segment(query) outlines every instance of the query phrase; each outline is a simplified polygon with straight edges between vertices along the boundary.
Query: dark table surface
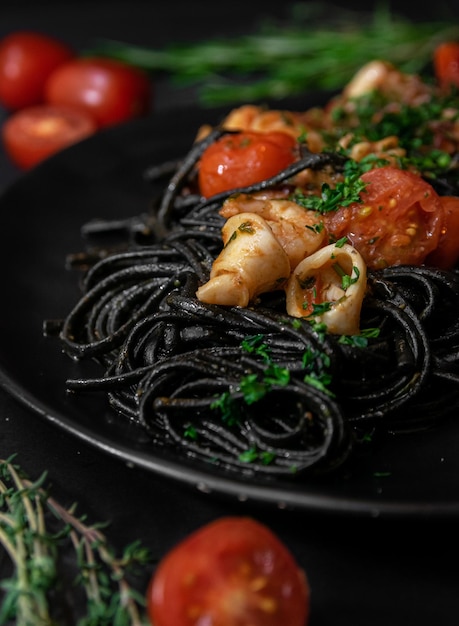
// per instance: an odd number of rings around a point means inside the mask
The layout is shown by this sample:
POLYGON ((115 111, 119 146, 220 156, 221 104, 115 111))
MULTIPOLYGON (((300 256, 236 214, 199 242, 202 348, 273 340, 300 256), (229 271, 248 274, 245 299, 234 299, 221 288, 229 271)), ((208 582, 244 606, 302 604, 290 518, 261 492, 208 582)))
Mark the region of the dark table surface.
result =
MULTIPOLYGON (((412 626, 456 626, 459 614, 457 528, 458 519, 440 519, 430 516, 386 518, 382 516, 334 514, 317 512, 283 510, 200 493, 189 486, 137 467, 129 467, 122 460, 97 448, 55 425, 0 389, 0 456, 4 458, 16 452, 17 460, 31 477, 36 477, 46 470, 55 496, 67 505, 76 502, 92 521, 110 521, 106 534, 116 548, 140 538, 159 559, 171 546, 204 523, 225 515, 248 514, 266 523, 284 540, 308 574, 312 589, 311 626, 412 626)), ((39 2, 3 2, 0 11, 0 37, 12 31, 26 28, 46 32, 66 40, 77 49, 82 49, 97 37, 106 37, 157 47, 176 39, 189 40, 218 35, 237 34, 253 27, 263 12, 281 17, 287 15, 288 3, 234 1, 230 3, 202 2, 86 2, 75 3, 39 2)), ((193 104, 193 94, 176 98, 169 86, 158 84, 156 94, 156 110, 181 109, 193 104)), ((0 191, 22 176, 0 151, 0 191)), ((7 299, 1 306, 15 306, 7 299)), ((430 7, 431 16, 435 17, 436 8, 430 7)))

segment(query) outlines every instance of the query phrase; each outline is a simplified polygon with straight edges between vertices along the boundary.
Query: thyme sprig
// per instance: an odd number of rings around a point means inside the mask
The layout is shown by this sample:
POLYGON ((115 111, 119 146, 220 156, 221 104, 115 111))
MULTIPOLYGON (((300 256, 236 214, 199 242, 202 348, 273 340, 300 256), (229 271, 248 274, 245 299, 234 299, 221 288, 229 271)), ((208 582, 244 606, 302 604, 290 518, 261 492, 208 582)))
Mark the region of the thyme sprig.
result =
POLYGON ((66 597, 68 603, 67 612, 73 612, 76 597, 81 593, 86 602, 85 608, 79 611, 84 614, 70 622, 79 626, 147 626, 144 597, 131 586, 128 577, 150 561, 150 556, 146 548, 135 542, 126 547, 121 556, 117 556, 102 532, 100 525, 87 525, 83 519, 76 516, 75 505, 67 510, 45 490, 46 472, 37 481, 31 481, 11 458, 6 460, 0 460, 0 542, 10 559, 13 572, 11 577, 0 582, 4 595, 0 610, 0 625, 14 618, 18 626, 58 626, 56 614, 63 611, 61 605, 58 611, 52 604, 53 598, 60 597, 60 605, 66 597), (59 570, 63 551, 73 550, 72 562, 77 573, 71 587, 75 596, 70 602, 68 590, 59 589, 63 579, 59 570), (51 530, 52 523, 59 525, 57 530, 51 530))
POLYGON ((459 26, 447 15, 438 21, 414 22, 392 12, 384 3, 367 12, 349 10, 324 3, 298 2, 292 6, 291 13, 286 20, 277 21, 267 16, 253 32, 231 38, 214 38, 190 43, 176 42, 162 49, 154 49, 117 41, 99 40, 88 53, 117 58, 152 72, 167 74, 176 86, 197 86, 200 103, 210 107, 231 102, 282 98, 314 89, 337 89, 343 86, 365 62, 378 58, 392 62, 403 71, 411 73, 423 70, 430 61, 434 48, 442 41, 459 38, 459 26))

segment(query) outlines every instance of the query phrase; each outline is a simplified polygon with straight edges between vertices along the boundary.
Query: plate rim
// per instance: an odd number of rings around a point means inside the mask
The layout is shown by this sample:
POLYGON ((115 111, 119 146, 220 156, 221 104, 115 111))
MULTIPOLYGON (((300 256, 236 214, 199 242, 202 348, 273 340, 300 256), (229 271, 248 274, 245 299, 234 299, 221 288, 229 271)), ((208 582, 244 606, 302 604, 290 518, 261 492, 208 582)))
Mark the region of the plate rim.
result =
POLYGON ((277 509, 298 510, 318 513, 367 516, 377 518, 382 517, 413 518, 411 517, 456 518, 459 514, 459 502, 433 504, 422 500, 405 503, 394 501, 378 501, 374 499, 316 495, 306 493, 294 494, 278 485, 274 490, 271 486, 253 485, 246 482, 241 482, 197 469, 188 469, 185 473, 180 463, 162 459, 158 462, 152 455, 148 457, 142 453, 133 455, 129 448, 106 438, 94 439, 91 432, 86 428, 78 428, 64 415, 59 411, 49 412, 48 407, 21 385, 16 383, 0 365, 0 386, 13 398, 21 404, 68 434, 105 453, 120 460, 129 466, 135 466, 146 471, 154 472, 171 480, 186 484, 202 494, 211 495, 215 493, 222 497, 230 497, 241 503, 256 503, 260 505, 274 505, 277 509))

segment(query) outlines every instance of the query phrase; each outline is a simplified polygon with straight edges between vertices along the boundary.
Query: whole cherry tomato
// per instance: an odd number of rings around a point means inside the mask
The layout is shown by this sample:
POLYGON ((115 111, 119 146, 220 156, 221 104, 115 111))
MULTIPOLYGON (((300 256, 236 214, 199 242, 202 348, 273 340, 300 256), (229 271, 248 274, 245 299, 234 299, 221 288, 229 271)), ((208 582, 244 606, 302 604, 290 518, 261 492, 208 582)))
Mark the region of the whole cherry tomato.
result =
POLYGON ((388 166, 371 170, 363 174, 361 178, 366 184, 365 190, 359 194, 362 202, 356 202, 325 215, 325 220, 329 231, 333 238, 339 239, 346 236, 351 244, 360 252, 369 268, 380 269, 390 265, 409 264, 417 265, 422 263, 426 258, 438 245, 444 223, 444 209, 439 197, 431 185, 414 173, 388 166))
POLYGON ((279 131, 263 132, 246 131, 238 133, 226 135, 222 137, 208 147, 201 156, 199 167, 198 182, 201 194, 206 198, 218 193, 260 182, 278 173, 294 161, 296 141, 291 135, 279 131))
POLYGON ((58 66, 72 58, 74 54, 70 47, 46 35, 38 33, 25 31, 19 31, 7 35, 0 43, 0 101, 9 111, 41 103, 44 96, 44 85, 48 77, 58 66))
POLYGON ((446 88, 453 86, 459 86, 459 42, 444 42, 435 49, 433 57, 434 70, 437 81, 441 87, 446 88))
POLYGON ((304 573, 297 565, 287 548, 270 529, 253 519, 244 517, 225 517, 212 522, 196 531, 170 551, 160 563, 151 580, 147 593, 147 607, 149 616, 154 626, 194 626, 207 624, 216 626, 306 626, 309 615, 310 588, 304 573))
POLYGON ((53 154, 93 134, 97 130, 97 126, 93 119, 86 112, 63 106, 38 105, 33 107, 28 107, 14 113, 4 122, 2 129, 2 138, 5 151, 13 162, 21 169, 29 169, 53 154))
POLYGON ((151 103, 151 87, 149 79, 146 73, 134 67, 112 59, 83 57, 74 59, 60 66, 49 78, 45 87, 45 96, 48 104, 75 106, 85 110, 93 116, 99 127, 105 127, 146 115, 149 111, 151 103))

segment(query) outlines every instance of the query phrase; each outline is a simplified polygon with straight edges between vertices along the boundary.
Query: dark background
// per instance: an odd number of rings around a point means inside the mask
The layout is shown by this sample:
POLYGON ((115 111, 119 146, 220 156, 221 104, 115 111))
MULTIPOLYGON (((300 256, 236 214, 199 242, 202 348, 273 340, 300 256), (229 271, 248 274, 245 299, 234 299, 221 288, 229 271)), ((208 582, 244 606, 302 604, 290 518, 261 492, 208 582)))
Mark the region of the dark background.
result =
MULTIPOLYGON (((17 453, 17 460, 33 478, 46 470, 55 496, 67 505, 78 501, 79 510, 87 514, 90 520, 111 522, 106 533, 112 543, 119 548, 138 538, 149 546, 156 558, 160 558, 173 544, 201 525, 226 514, 250 514, 269 525, 286 542, 308 574, 312 589, 311 626, 456 626, 459 612, 457 534, 457 520, 442 520, 425 518, 389 519, 367 516, 326 515, 315 512, 282 511, 201 494, 186 487, 136 468, 128 468, 121 460, 100 451, 59 429, 0 390, 0 457, 17 453)), ((2 2, 0 10, 0 37, 17 29, 34 29, 62 38, 79 50, 85 49, 99 36, 159 48, 174 40, 191 40, 249 32, 266 16, 288 18, 290 3, 236 1, 224 3, 210 2, 84 2, 16 2, 2 2)), ((458 16, 457 2, 446 1, 438 3, 418 4, 394 2, 389 5, 415 20, 458 16)), ((179 110, 193 103, 193 92, 177 97, 166 82, 156 84, 156 111, 179 110)), ((0 151, 0 191, 21 176, 0 151)), ((372 4, 341 2, 334 5, 368 10, 372 4)), ((15 306, 3 296, 2 306, 15 306)))

